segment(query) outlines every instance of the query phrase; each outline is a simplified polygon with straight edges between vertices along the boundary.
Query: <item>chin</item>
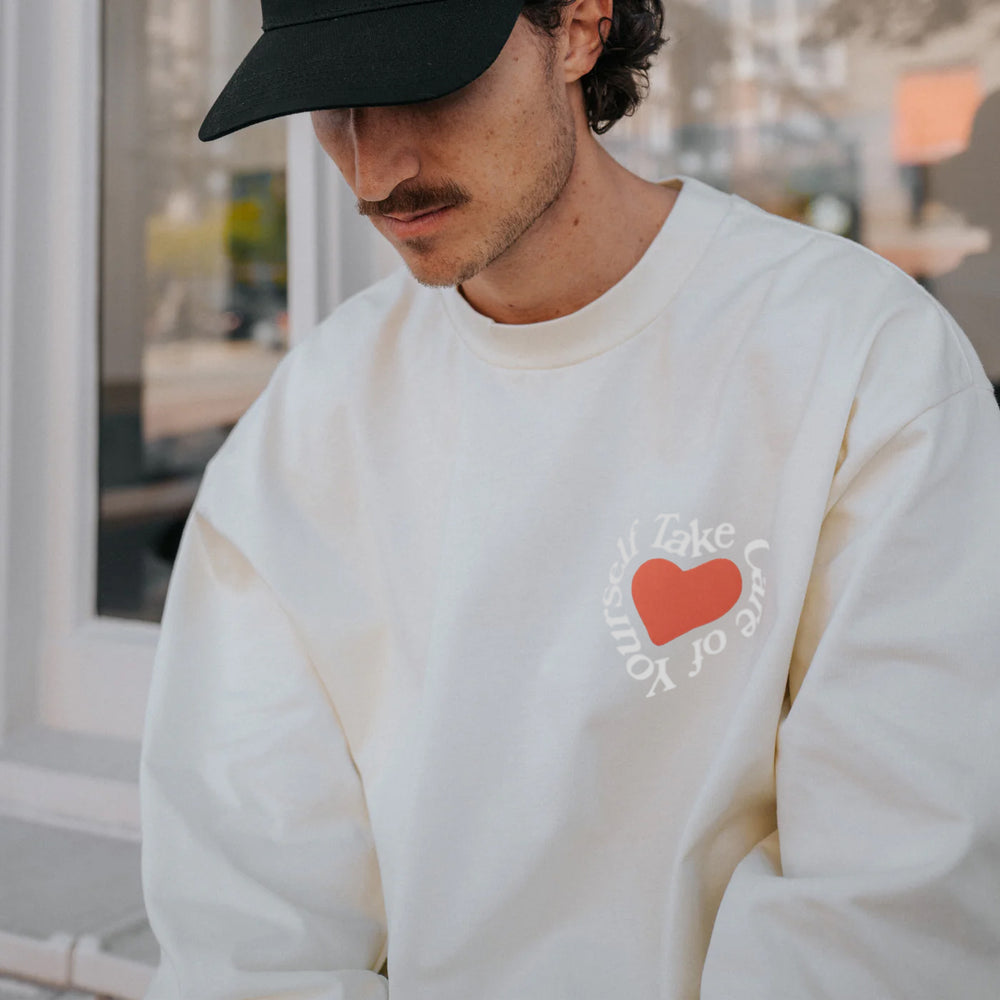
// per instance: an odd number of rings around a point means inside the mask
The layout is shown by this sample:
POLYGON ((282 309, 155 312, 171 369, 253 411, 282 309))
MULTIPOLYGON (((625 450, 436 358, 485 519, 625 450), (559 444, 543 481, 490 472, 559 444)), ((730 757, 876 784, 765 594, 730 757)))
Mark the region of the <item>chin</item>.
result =
POLYGON ((433 260, 430 256, 422 257, 418 254, 403 254, 404 261, 415 279, 422 285, 429 287, 455 287, 469 280, 482 270, 486 263, 479 261, 433 260))
POLYGON ((455 287, 466 279, 453 273, 419 267, 408 263, 409 270, 416 281, 423 286, 432 288, 455 287))

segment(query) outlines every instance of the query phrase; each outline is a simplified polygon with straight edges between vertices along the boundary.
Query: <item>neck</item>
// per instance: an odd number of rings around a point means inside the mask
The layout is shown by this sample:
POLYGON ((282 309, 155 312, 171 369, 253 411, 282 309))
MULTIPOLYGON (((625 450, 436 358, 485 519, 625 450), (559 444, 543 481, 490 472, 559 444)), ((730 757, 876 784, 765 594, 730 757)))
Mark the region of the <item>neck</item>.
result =
POLYGON ((577 311, 612 287, 637 263, 660 230, 676 199, 677 189, 645 182, 616 162, 585 127, 578 135, 577 153, 570 176, 560 196, 510 249, 459 289, 473 308, 499 323, 516 324, 542 322, 577 311))

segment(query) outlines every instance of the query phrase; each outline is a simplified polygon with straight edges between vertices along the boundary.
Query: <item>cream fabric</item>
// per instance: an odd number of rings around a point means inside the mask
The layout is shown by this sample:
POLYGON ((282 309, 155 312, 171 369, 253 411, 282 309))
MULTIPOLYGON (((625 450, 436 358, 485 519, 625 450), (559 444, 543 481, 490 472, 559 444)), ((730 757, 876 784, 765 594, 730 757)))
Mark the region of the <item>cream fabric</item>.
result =
POLYGON ((794 225, 687 178, 675 209, 643 259, 621 283, 579 313, 550 323, 506 328, 475 313, 456 291, 425 290, 402 272, 346 303, 288 358, 209 468, 174 571, 155 671, 143 757, 144 876, 148 911, 165 956, 148 1000, 688 1000, 995 999, 1000 993, 1000 803, 997 750, 1000 709, 1000 415, 975 353, 947 315, 909 279, 856 245, 794 225))

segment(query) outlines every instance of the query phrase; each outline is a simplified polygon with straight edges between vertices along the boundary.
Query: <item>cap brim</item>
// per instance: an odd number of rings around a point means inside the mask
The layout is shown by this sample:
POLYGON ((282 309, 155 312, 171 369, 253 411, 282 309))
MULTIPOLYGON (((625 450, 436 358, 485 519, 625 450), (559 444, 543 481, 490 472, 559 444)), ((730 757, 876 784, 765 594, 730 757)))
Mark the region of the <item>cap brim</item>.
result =
POLYGON ((202 141, 214 140, 251 124, 290 114, 327 108, 409 104, 445 96, 471 83, 493 63, 509 37, 523 5, 523 0, 501 0, 486 5, 466 0, 433 0, 268 30, 259 39, 233 75, 204 120, 198 134, 202 141))

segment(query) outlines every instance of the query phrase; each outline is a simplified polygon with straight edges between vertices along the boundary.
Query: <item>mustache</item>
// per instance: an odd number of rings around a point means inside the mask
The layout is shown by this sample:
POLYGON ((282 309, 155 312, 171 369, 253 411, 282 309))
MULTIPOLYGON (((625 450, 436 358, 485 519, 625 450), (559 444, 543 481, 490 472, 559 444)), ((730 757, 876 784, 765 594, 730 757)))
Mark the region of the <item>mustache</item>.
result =
POLYGON ((363 216, 392 215, 404 215, 424 212, 445 206, 455 207, 467 203, 471 198, 470 193, 456 182, 448 181, 437 185, 416 187, 398 187, 385 199, 373 202, 360 199, 357 202, 357 211, 363 216))

